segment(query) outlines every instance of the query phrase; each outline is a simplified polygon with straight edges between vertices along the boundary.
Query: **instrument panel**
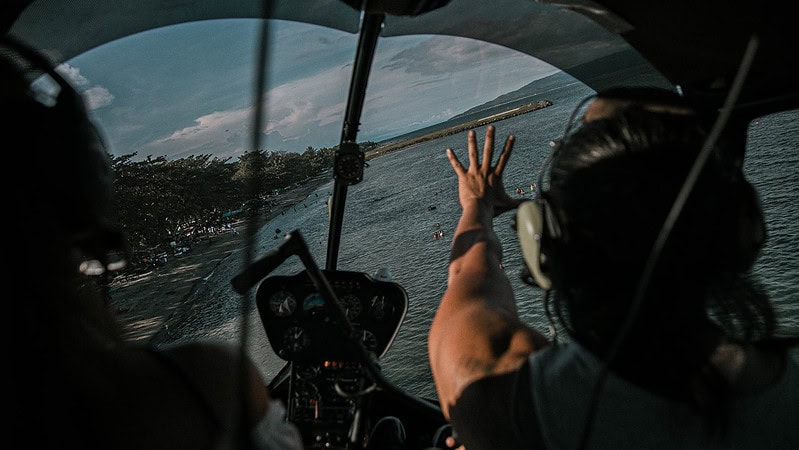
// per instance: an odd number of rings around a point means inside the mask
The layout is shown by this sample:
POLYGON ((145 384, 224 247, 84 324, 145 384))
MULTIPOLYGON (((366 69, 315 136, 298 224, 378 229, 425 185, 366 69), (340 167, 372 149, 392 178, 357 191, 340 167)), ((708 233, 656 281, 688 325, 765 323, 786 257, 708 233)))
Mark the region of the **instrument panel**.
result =
MULTIPOLYGON (((287 418, 297 426, 307 449, 350 449, 351 431, 369 392, 368 386, 371 382, 366 375, 362 353, 356 347, 340 317, 316 287, 305 270, 296 275, 268 277, 261 282, 256 292, 256 304, 271 347, 278 356, 291 363, 287 404, 287 418)), ((322 270, 357 338, 378 358, 384 355, 392 343, 407 312, 408 298, 406 291, 396 283, 376 280, 364 273, 356 272, 322 270)))
MULTIPOLYGON (((326 361, 358 361, 358 354, 347 335, 345 326, 339 322, 338 317, 313 283, 305 270, 304 271, 292 276, 274 276, 264 279, 257 289, 256 302, 263 325, 273 351, 284 360, 296 362, 319 363, 326 361)), ((364 273, 358 272, 322 270, 332 288, 345 314, 363 344, 379 358, 384 355, 393 341, 407 312, 408 298, 406 291, 397 283, 377 280, 364 273)))

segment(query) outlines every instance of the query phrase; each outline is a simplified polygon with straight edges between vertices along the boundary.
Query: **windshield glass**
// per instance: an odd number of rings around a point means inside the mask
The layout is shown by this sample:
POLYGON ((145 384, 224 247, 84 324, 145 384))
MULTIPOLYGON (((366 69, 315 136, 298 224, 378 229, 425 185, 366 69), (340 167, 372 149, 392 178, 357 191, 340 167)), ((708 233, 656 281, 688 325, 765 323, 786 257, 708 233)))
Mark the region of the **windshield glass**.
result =
MULTIPOLYGON (((132 243, 132 264, 112 281, 110 303, 125 326, 128 339, 162 344, 204 337, 240 340, 242 298, 231 289, 229 280, 244 268, 246 214, 255 209, 263 225, 253 243, 256 257, 276 247, 288 231, 300 230, 320 268, 325 266, 330 210, 328 200, 333 192, 332 156, 341 136, 357 35, 318 26, 271 20, 265 115, 258 148, 253 149, 253 114, 259 22, 252 20, 217 20, 185 24, 149 31, 106 44, 69 60, 61 69, 86 95, 93 115, 107 139, 117 175, 118 208, 132 243), (263 162, 263 196, 247 198, 248 175, 255 162, 263 162)), ((535 58, 501 47, 464 38, 425 35, 379 39, 357 138, 368 159, 363 182, 349 187, 337 268, 373 274, 384 268, 409 293, 408 313, 396 339, 381 364, 388 378, 409 391, 427 397, 435 397, 427 359, 427 331, 446 284, 449 244, 460 212, 456 179, 443 150, 449 147, 465 155, 465 128, 476 127, 479 136, 487 123, 496 125, 500 137, 513 134, 518 138, 504 182, 512 197, 534 198, 540 168, 576 104, 594 91, 565 73, 535 58)), ((796 155, 785 150, 797 140, 796 111, 761 119, 752 126, 748 145, 757 149, 757 161, 748 160, 747 173, 761 191, 769 227, 769 241, 757 269, 776 301, 785 331, 798 332, 795 307, 788 302, 799 278, 799 261, 794 257, 797 211, 784 183, 798 184, 796 155), (786 143, 759 136, 767 127, 787 127, 786 143), (766 167, 785 167, 782 175, 766 167)), ((547 329, 538 291, 522 283, 517 275, 523 264, 511 225, 512 214, 503 215, 494 222, 504 248, 503 266, 513 282, 522 316, 531 326, 547 329)), ((284 364, 272 351, 256 312, 249 311, 247 349, 270 380, 284 364)), ((294 274, 304 269, 298 259, 288 259, 273 274, 294 274)))

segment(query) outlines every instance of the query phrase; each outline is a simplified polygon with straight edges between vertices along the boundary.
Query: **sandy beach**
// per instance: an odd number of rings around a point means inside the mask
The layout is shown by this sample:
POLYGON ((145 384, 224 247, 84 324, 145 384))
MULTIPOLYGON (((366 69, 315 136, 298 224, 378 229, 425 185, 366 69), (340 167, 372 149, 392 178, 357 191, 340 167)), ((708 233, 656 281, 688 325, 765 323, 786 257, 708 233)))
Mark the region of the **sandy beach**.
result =
MULTIPOLYGON (((122 327, 125 339, 131 342, 159 344, 159 334, 172 320, 179 320, 182 310, 191 294, 202 282, 204 278, 211 274, 220 263, 234 252, 245 247, 247 234, 243 220, 233 224, 237 232, 226 230, 198 243, 189 251, 179 256, 170 256, 166 264, 150 272, 135 277, 114 281, 110 287, 111 300, 110 305, 122 327)), ((266 223, 284 210, 300 202, 322 185, 330 180, 329 175, 312 179, 307 183, 279 194, 271 211, 261 220, 261 224, 266 223)))

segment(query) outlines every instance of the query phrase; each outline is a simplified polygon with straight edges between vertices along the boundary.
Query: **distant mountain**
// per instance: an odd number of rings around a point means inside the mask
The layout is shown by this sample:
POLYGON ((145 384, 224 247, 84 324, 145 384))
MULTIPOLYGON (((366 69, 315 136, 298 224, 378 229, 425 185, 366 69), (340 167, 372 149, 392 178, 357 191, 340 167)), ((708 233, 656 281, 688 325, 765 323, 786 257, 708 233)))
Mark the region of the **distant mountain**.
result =
POLYGON ((550 100, 547 96, 578 81, 564 72, 558 72, 547 77, 536 80, 514 91, 502 95, 493 100, 477 106, 454 116, 446 121, 380 142, 380 144, 386 144, 391 142, 407 140, 457 126, 464 123, 473 121, 507 111, 528 104, 544 100, 550 100))
POLYGON ((493 100, 474 107, 443 122, 390 139, 384 140, 382 144, 415 138, 513 109, 526 104, 547 100, 557 103, 568 95, 570 87, 576 84, 583 85, 582 80, 589 86, 640 85, 668 87, 664 79, 654 77, 650 69, 635 51, 621 51, 568 69, 569 73, 561 71, 547 77, 536 80, 514 91, 502 95, 493 100), (598 68, 619 68, 616 70, 598 70, 598 68))
POLYGON ((570 68, 568 74, 561 71, 547 77, 536 80, 514 91, 502 95, 491 101, 470 109, 449 119, 446 123, 452 124, 471 120, 514 108, 522 104, 543 100, 557 101, 559 97, 558 92, 575 83, 584 84, 591 86, 612 86, 620 84, 628 85, 653 85, 668 88, 668 84, 661 84, 661 80, 652 76, 651 68, 642 61, 640 56, 633 51, 622 51, 605 56, 581 65, 570 68), (606 70, 612 67, 619 68, 616 70, 606 70), (598 71, 597 66, 604 69, 598 71))
POLYGON ((472 108, 447 120, 448 123, 458 123, 470 120, 474 120, 475 116, 485 116, 494 114, 500 110, 507 110, 512 109, 522 104, 546 99, 546 93, 562 88, 563 86, 578 81, 564 72, 558 72, 547 77, 536 80, 514 91, 502 95, 493 100, 472 108))

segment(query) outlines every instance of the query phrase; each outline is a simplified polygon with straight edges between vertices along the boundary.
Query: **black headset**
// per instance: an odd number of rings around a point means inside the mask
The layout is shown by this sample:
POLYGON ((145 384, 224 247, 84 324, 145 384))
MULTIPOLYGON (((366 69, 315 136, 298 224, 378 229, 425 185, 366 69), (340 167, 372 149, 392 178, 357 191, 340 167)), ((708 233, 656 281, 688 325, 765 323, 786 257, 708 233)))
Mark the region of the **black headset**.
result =
POLYGON ((552 288, 552 281, 546 270, 546 256, 541 250, 541 245, 546 233, 549 238, 558 239, 557 223, 552 215, 552 210, 540 194, 536 200, 522 202, 517 208, 516 219, 516 230, 522 255, 526 266, 535 283, 543 290, 548 290, 552 288), (555 226, 547 226, 548 223, 555 226))
MULTIPOLYGON (((517 208, 516 216, 514 224, 525 265, 533 282, 545 292, 552 288, 552 281, 546 270, 547 257, 541 250, 543 239, 558 240, 562 237, 562 232, 553 208, 549 204, 544 182, 546 173, 557 154, 561 144, 562 139, 555 141, 551 141, 552 152, 548 155, 539 173, 537 185, 538 191, 534 200, 522 202, 517 208)), ((585 98, 579 102, 569 117, 563 135, 563 139, 570 134, 582 109, 590 103, 596 96, 592 95, 585 98)), ((526 272, 522 278, 527 279, 526 272)))
MULTIPOLYGON (((539 189, 537 197, 533 200, 522 202, 517 209, 515 223, 515 227, 525 265, 533 282, 545 291, 554 287, 547 267, 547 256, 542 250, 542 244, 546 239, 551 245, 561 242, 566 231, 560 225, 556 209, 549 200, 547 191, 544 187, 544 176, 558 154, 560 141, 551 142, 553 149, 541 169, 538 183, 539 189)), ((754 188, 745 178, 739 163, 737 164, 722 156, 707 162, 716 166, 713 170, 720 174, 719 179, 736 202, 738 217, 737 231, 739 238, 737 247, 729 249, 730 256, 729 263, 737 270, 748 269, 753 263, 766 239, 766 227, 759 198, 754 188)), ((564 137, 568 136, 574 129, 574 124, 579 122, 578 113, 592 100, 598 96, 589 96, 578 104, 571 116, 565 130, 564 137)), ((637 101, 634 99, 621 98, 625 101, 637 101)))

